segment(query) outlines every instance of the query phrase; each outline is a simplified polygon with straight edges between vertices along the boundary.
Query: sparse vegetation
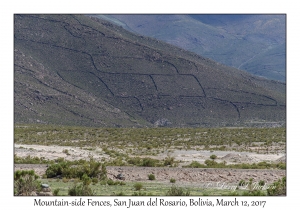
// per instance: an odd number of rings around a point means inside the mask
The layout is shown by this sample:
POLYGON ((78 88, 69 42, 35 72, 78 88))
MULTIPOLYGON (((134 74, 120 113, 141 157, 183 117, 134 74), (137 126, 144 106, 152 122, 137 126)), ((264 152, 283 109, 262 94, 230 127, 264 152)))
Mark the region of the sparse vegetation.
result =
MULTIPOLYGON (((172 156, 168 156, 160 163, 150 159, 133 158, 128 156, 130 154, 135 156, 146 155, 155 156, 160 148, 173 149, 185 149, 186 146, 196 150, 203 149, 209 149, 225 151, 235 150, 236 151, 247 151, 272 154, 280 152, 285 152, 286 130, 284 127, 274 128, 92 128, 80 127, 58 126, 36 126, 38 125, 31 126, 29 125, 25 127, 16 127, 14 136, 16 144, 35 144, 44 145, 75 146, 85 148, 96 147, 100 147, 104 153, 116 159, 123 158, 119 164, 127 164, 148 166, 157 165, 171 166, 175 164, 175 160, 172 156), (152 145, 149 151, 148 145, 152 145), (268 139, 272 139, 271 143, 268 139)), ((42 158, 37 158, 29 157, 26 159, 21 159, 15 156, 15 162, 31 163, 49 163, 42 158)))
POLYGON ((44 157, 32 157, 29 155, 23 158, 19 157, 16 155, 14 155, 14 163, 17 164, 54 164, 54 161, 52 160, 48 160, 44 157))
POLYGON ((194 161, 190 164, 182 167, 191 168, 226 168, 245 169, 285 169, 286 167, 285 163, 269 163, 263 162, 248 164, 249 163, 232 164, 228 164, 228 166, 225 162, 221 162, 219 163, 213 160, 205 160, 205 165, 198 162, 196 161, 194 161))

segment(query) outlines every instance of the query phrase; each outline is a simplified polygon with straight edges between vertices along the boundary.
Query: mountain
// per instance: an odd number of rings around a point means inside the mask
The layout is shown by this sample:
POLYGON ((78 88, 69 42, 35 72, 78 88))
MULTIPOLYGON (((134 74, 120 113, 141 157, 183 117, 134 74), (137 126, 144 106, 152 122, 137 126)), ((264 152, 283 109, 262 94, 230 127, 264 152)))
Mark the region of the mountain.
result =
POLYGON ((141 35, 148 36, 167 42, 198 54, 205 57, 210 58, 223 64, 247 71, 252 74, 279 81, 285 82, 286 78, 286 16, 282 14, 273 14, 269 15, 257 14, 203 14, 181 15, 94 15, 99 18, 103 18, 141 35))
POLYGON ((226 66, 211 60, 153 38, 137 35, 107 21, 82 15, 16 15, 14 17, 14 120, 16 124, 25 123, 34 123, 104 127, 136 127, 171 126, 175 127, 212 126, 250 126, 257 122, 262 125, 285 124, 286 108, 285 91, 286 85, 282 82, 264 79, 234 68, 226 66))

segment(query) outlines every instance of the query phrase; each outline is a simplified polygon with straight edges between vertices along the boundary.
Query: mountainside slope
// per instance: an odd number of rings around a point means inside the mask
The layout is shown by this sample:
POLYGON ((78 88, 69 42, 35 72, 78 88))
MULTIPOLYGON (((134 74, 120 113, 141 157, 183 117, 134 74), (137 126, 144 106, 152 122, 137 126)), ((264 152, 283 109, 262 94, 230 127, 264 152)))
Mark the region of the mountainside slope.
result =
POLYGON ((196 14, 192 15, 95 15, 100 18, 104 18, 136 33, 147 36, 150 36, 158 39, 194 52, 202 56, 210 58, 226 65, 245 70, 256 75, 271 79, 285 82, 286 78, 285 56, 286 54, 286 29, 286 16, 281 14, 269 15, 255 15, 227 14, 225 15, 196 14))
POLYGON ((273 122, 285 123, 285 83, 262 79, 236 69, 224 66, 211 60, 154 39, 136 35, 106 21, 79 15, 15 15, 15 27, 14 31, 15 41, 15 82, 14 94, 15 102, 15 123, 43 123, 110 127, 115 126, 127 127, 156 126, 214 126, 247 125, 254 122, 264 123, 273 122))

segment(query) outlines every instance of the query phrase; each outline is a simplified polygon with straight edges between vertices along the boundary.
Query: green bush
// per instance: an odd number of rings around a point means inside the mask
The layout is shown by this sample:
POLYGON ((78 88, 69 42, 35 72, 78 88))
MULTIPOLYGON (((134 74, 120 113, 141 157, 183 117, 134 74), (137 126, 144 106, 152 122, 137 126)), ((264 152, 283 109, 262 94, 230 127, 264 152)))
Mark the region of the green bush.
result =
POLYGON ((283 178, 275 182, 271 185, 269 187, 267 190, 267 195, 270 196, 286 195, 286 177, 283 177, 283 178))
POLYGON ((148 177, 149 180, 155 180, 155 175, 153 174, 149 174, 148 177))
POLYGON ((222 196, 239 196, 240 194, 238 192, 234 191, 231 192, 222 194, 222 196))
POLYGON ((213 155, 210 156, 210 159, 214 160, 215 158, 216 160, 217 156, 213 154, 213 155))
POLYGON ((17 170, 14 174, 14 195, 24 195, 26 196, 31 195, 32 192, 36 192, 41 190, 41 185, 40 181, 36 180, 40 177, 32 170, 22 170, 24 171, 17 170))
POLYGON ((105 165, 95 161, 93 158, 89 158, 91 159, 88 161, 83 160, 71 162, 72 161, 64 161, 54 164, 51 165, 47 168, 46 173, 47 177, 50 178, 55 177, 59 175, 63 177, 70 178, 82 178, 84 174, 91 178, 98 178, 101 180, 106 178, 107 173, 105 165))
POLYGON ((105 180, 101 180, 100 183, 100 185, 106 185, 107 183, 107 181, 105 180))
POLYGON ((261 180, 260 180, 258 184, 260 185, 258 186, 264 186, 265 185, 265 181, 261 180))
POLYGON ((241 194, 240 194, 237 192, 236 191, 228 193, 222 194, 222 196, 266 196, 266 195, 263 191, 259 190, 254 190, 252 191, 245 191, 241 194))
POLYGON ((143 158, 142 161, 142 166, 147 167, 155 167, 158 163, 160 161, 150 158, 143 158))
POLYGON ((140 183, 135 183, 133 186, 136 191, 138 191, 142 189, 143 187, 144 186, 140 183))
POLYGON ((213 160, 207 159, 209 160, 205 160, 205 165, 198 163, 200 162, 194 161, 190 164, 186 166, 182 166, 184 167, 193 168, 227 168, 246 169, 267 169, 272 168, 285 169, 286 167, 285 163, 281 163, 277 164, 263 162, 248 164, 249 163, 234 164, 226 165, 226 161, 224 161, 219 163, 214 160, 213 160))
POLYGON ((271 164, 264 161, 263 162, 259 162, 257 165, 258 167, 265 168, 270 168, 272 165, 271 164))
POLYGON ((277 164, 276 167, 280 169, 285 170, 286 168, 286 163, 281 162, 277 164))
POLYGON ((205 160, 205 162, 204 162, 208 167, 212 167, 218 165, 218 163, 216 161, 212 160, 205 160))
POLYGON ((263 191, 259 190, 254 190, 250 191, 246 191, 242 193, 242 196, 265 196, 266 195, 263 191))
POLYGON ((172 157, 169 156, 165 158, 164 161, 164 166, 168 166, 168 165, 172 166, 174 164, 175 160, 175 159, 176 158, 172 157))
POLYGON ((171 178, 170 181, 170 183, 175 183, 177 181, 173 178, 171 178))
POLYGON ((200 164, 200 163, 196 161, 192 161, 192 163, 184 167, 197 168, 206 168, 206 165, 200 164))
POLYGON ((59 175, 62 175, 63 171, 63 167, 65 167, 65 164, 61 163, 57 164, 53 164, 48 167, 46 171, 47 178, 51 178, 55 177, 59 175))
POLYGON ((115 185, 115 182, 113 180, 109 179, 108 181, 107 179, 107 184, 110 185, 115 185))
POLYGON ((141 163, 141 158, 137 157, 133 157, 135 158, 128 158, 127 162, 130 164, 137 166, 139 166, 141 163))
POLYGON ((86 174, 84 174, 81 179, 82 179, 83 185, 90 185, 92 181, 92 179, 86 174))
POLYGON ((89 185, 91 184, 91 181, 90 176, 89 178, 87 174, 84 174, 82 177, 82 183, 79 184, 75 183, 74 184, 68 191, 68 195, 73 196, 94 196, 95 194, 95 193, 91 188, 89 185))
POLYGON ((131 195, 134 196, 154 196, 150 193, 147 194, 146 192, 137 191, 139 192, 135 192, 131 195))
POLYGON ((166 195, 169 196, 190 196, 190 192, 188 189, 185 193, 184 190, 180 187, 178 187, 173 185, 167 192, 166 195))
POLYGON ((65 148, 62 152, 66 154, 66 155, 70 155, 69 151, 66 149, 65 148))
POLYGON ((110 179, 109 180, 108 179, 106 183, 109 185, 126 185, 126 183, 122 181, 114 181, 110 179))
POLYGON ((93 184, 97 184, 99 182, 98 178, 94 177, 93 179, 92 177, 92 182, 93 184))
POLYGON ((69 188, 68 193, 68 195, 73 196, 95 196, 95 192, 91 189, 89 185, 85 185, 82 183, 78 184, 74 184, 73 187, 69 188))
POLYGON ((58 188, 54 190, 53 193, 54 196, 58 196, 60 189, 58 188))
POLYGON ((25 157, 18 157, 15 153, 14 158, 14 163, 17 164, 50 164, 48 163, 52 164, 55 162, 52 160, 47 160, 43 157, 32 157, 29 155, 25 157))
POLYGON ((240 180, 239 184, 237 185, 239 186, 243 186, 247 183, 243 180, 240 180))

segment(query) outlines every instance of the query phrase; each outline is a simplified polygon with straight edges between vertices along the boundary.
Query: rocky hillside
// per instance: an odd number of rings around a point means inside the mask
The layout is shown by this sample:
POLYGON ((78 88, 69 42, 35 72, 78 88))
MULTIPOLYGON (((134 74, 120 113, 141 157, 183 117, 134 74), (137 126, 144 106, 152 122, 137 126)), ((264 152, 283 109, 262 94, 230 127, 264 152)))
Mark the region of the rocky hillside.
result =
POLYGON ((256 124, 263 125, 277 125, 285 122, 286 109, 285 94, 285 83, 268 80, 251 75, 246 72, 225 66, 196 54, 151 38, 136 35, 106 21, 79 15, 14 15, 14 77, 15 123, 34 123, 114 127, 172 126, 177 127, 204 126, 244 126, 256 124))

